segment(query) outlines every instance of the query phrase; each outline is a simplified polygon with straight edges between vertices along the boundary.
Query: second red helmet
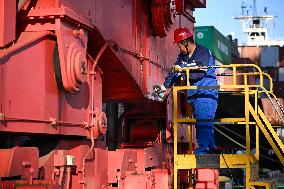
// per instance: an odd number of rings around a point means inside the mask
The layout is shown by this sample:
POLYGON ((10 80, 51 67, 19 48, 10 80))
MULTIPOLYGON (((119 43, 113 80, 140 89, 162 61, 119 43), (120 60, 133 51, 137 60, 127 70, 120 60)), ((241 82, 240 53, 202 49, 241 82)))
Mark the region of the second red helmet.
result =
POLYGON ((185 39, 193 36, 192 32, 187 28, 186 27, 182 27, 177 29, 174 31, 174 44, 179 42, 185 39))

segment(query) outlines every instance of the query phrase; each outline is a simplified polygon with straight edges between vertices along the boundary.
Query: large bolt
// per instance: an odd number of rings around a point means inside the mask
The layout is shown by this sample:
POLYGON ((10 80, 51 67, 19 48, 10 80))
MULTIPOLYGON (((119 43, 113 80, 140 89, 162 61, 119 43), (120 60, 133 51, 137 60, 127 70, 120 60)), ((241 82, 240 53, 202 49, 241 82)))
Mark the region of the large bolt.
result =
POLYGON ((31 167, 31 163, 28 161, 24 161, 23 163, 22 161, 22 166, 26 168, 30 168, 31 167))

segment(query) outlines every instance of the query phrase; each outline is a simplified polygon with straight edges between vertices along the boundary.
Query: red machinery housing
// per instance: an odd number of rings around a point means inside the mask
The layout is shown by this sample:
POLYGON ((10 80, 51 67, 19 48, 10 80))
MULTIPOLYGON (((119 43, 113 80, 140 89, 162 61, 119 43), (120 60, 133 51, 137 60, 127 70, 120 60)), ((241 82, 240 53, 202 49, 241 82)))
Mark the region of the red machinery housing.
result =
POLYGON ((171 121, 171 102, 162 103, 146 100, 144 94, 152 91, 152 85, 164 82, 164 77, 175 61, 179 49, 173 44, 173 30, 184 25, 193 31, 194 25, 193 12, 195 8, 201 8, 207 6, 204 0, 97 0, 0 0, 0 79, 0 158, 0 176, 2 188, 133 188, 172 188, 172 162, 171 145, 165 141, 170 135, 169 128, 171 121))

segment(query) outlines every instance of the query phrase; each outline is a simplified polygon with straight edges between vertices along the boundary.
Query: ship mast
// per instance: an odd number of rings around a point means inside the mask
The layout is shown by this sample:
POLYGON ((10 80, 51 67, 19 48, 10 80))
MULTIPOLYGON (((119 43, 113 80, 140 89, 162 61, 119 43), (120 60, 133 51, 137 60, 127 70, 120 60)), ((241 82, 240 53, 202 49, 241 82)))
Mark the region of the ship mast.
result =
POLYGON ((250 9, 247 9, 247 7, 243 1, 241 6, 242 12, 242 16, 233 18, 242 21, 244 41, 243 45, 248 46, 276 46, 274 45, 283 46, 284 44, 284 40, 270 40, 269 37, 269 29, 268 22, 276 18, 277 16, 267 14, 267 8, 264 9, 265 15, 258 15, 257 12, 256 4, 256 0, 253 0, 253 5, 248 8, 250 9))

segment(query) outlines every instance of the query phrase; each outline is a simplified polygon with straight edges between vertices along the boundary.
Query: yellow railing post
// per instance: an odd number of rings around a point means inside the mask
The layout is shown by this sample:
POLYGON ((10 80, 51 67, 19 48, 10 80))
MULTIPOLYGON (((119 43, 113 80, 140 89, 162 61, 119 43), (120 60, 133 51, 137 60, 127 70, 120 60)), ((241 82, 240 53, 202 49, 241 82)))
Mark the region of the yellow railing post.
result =
POLYGON ((236 85, 236 76, 237 78, 236 74, 237 76, 236 71, 236 66, 233 66, 233 85, 236 85))
POLYGON ((246 73, 244 76, 244 85, 248 85, 248 75, 246 73))
POLYGON ((190 86, 189 75, 189 71, 191 70, 187 69, 186 72, 187 82, 186 80, 187 86, 190 86))
POLYGON ((250 157, 251 152, 250 147, 250 136, 249 119, 249 89, 246 85, 245 90, 245 113, 246 131, 246 188, 249 189, 250 185, 251 170, 250 157))
POLYGON ((173 102, 174 112, 173 117, 174 121, 173 125, 174 129, 174 189, 177 189, 178 182, 177 175, 178 177, 177 173, 178 173, 176 162, 177 158, 177 142, 178 136, 177 129, 178 131, 177 120, 177 88, 173 87, 173 102))
MULTIPOLYGON (((255 140, 256 146, 256 154, 255 154, 257 159, 258 159, 259 162, 259 129, 256 123, 255 125, 256 139, 255 138, 256 142, 255 140)), ((255 90, 255 96, 254 94, 255 100, 254 98, 255 102, 255 106, 254 107, 257 114, 258 114, 258 92, 259 91, 255 90)))

